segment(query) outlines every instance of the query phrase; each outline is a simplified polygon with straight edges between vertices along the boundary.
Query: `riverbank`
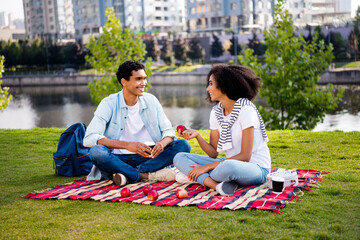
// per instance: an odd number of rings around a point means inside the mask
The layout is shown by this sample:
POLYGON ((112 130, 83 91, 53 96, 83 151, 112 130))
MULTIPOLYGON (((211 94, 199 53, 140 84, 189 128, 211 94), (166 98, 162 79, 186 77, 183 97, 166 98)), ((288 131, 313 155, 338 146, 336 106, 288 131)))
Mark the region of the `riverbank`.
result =
MULTIPOLYGON (((102 76, 99 74, 83 74, 73 73, 68 75, 58 74, 30 75, 5 75, 3 78, 3 86, 13 87, 14 86, 55 86, 78 85, 86 85, 95 78, 102 76)), ((152 85, 200 85, 206 83, 206 79, 207 71, 196 71, 192 72, 154 72, 149 80, 152 85)), ((360 84, 360 69, 356 68, 335 68, 337 69, 326 70, 320 77, 319 84, 321 85, 331 83, 336 85, 343 84, 360 84)))

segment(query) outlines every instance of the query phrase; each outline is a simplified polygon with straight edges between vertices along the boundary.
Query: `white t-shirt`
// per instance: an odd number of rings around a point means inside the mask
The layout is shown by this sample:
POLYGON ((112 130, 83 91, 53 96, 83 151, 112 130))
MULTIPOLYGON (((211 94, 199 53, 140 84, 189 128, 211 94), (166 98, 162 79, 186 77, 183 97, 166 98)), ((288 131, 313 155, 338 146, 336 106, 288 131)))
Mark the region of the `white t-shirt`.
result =
MULTIPOLYGON (((141 108, 141 104, 140 101, 136 101, 138 102, 133 106, 127 106, 128 108, 128 114, 123 133, 122 134, 119 140, 123 141, 134 142, 141 142, 146 144, 147 145, 154 145, 155 143, 148 132, 141 118, 140 112, 141 108)), ((113 152, 115 154, 135 154, 125 149, 114 149, 113 152)))
MULTIPOLYGON (((253 107, 249 106, 243 106, 240 111, 237 119, 231 128, 232 148, 224 151, 228 159, 235 155, 241 152, 242 134, 242 130, 250 127, 254 127, 254 141, 252 155, 250 161, 252 163, 254 163, 264 168, 271 168, 271 160, 269 148, 263 138, 260 126, 260 122, 256 111, 253 107)), ((219 130, 219 134, 222 129, 216 118, 215 113, 216 106, 212 110, 210 114, 210 129, 215 130, 219 130)), ((229 122, 230 120, 230 114, 224 117, 224 121, 229 122)))

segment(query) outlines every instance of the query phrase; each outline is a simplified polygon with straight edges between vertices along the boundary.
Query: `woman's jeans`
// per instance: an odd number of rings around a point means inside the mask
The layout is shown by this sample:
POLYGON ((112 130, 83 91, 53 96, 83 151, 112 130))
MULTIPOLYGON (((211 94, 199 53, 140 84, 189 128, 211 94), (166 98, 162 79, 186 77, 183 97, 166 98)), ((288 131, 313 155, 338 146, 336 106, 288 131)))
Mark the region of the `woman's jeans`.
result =
MULTIPOLYGON (((253 163, 236 160, 225 160, 219 164, 216 168, 206 173, 200 175, 196 180, 199 183, 204 186, 204 181, 206 177, 210 177, 217 182, 230 181, 235 181, 238 185, 243 186, 262 184, 266 181, 266 177, 270 169, 263 168, 253 163)), ((224 159, 220 157, 214 159, 207 156, 187 153, 178 153, 174 159, 174 163, 175 167, 179 169, 183 173, 187 176, 192 167, 189 166, 195 164, 201 165, 205 165, 211 163, 220 161, 224 159)))
POLYGON ((112 150, 102 145, 96 145, 90 149, 90 158, 96 167, 100 169, 102 176, 107 179, 111 179, 113 173, 120 173, 126 176, 130 183, 134 183, 140 181, 140 173, 147 172, 154 172, 167 166, 173 164, 173 159, 176 154, 180 152, 190 152, 191 148, 189 143, 185 139, 180 139, 172 142, 155 158, 150 158, 144 157, 138 154, 113 154, 112 150))

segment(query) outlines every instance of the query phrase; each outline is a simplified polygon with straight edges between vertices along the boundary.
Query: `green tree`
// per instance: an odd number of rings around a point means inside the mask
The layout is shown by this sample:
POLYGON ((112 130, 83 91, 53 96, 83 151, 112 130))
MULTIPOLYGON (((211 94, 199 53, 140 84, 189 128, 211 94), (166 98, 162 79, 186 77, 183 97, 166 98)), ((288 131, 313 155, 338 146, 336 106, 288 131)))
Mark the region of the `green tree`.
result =
POLYGON ((187 55, 190 59, 194 61, 198 61, 204 57, 204 54, 203 49, 198 38, 196 37, 192 37, 194 38, 191 38, 188 44, 189 48, 187 55))
POLYGON ((215 35, 213 35, 213 39, 214 39, 213 43, 211 45, 211 55, 214 57, 219 57, 223 55, 224 53, 224 49, 222 44, 218 37, 215 35))
POLYGON ((356 11, 355 20, 355 22, 360 23, 360 7, 359 5, 356 11))
MULTIPOLYGON (((8 93, 9 88, 7 87, 1 88, 2 80, 0 80, 0 112, 1 112, 6 108, 8 104, 12 99, 12 95, 8 93)), ((4 56, 0 56, 0 79, 2 78, 2 74, 4 66, 4 62, 5 60, 4 56)))
POLYGON ((155 36, 152 36, 150 40, 148 40, 146 46, 146 50, 147 52, 146 57, 152 58, 152 60, 157 61, 159 60, 160 52, 160 50, 158 46, 158 42, 155 36))
POLYGON ((241 53, 242 49, 240 45, 239 43, 238 45, 238 39, 234 34, 230 41, 231 43, 231 47, 230 45, 229 51, 232 56, 237 56, 241 53), (236 42, 236 46, 235 48, 235 44, 236 42))
POLYGON ((333 97, 331 84, 322 89, 318 89, 317 85, 320 75, 329 65, 333 58, 331 46, 326 46, 323 41, 317 43, 318 34, 314 34, 313 41, 307 44, 302 35, 299 37, 293 34, 292 20, 287 10, 283 10, 284 0, 279 0, 275 8, 275 17, 274 28, 264 33, 266 43, 268 47, 265 54, 265 67, 261 65, 253 54, 253 49, 247 49, 244 56, 239 57, 241 63, 252 68, 263 81, 263 86, 260 92, 261 96, 265 97, 266 101, 270 107, 266 113, 264 108, 260 108, 267 126, 270 129, 311 129, 315 127, 318 122, 323 120, 325 113, 328 113, 337 107, 337 103, 341 100, 343 90, 333 97))
POLYGON ((330 44, 332 45, 334 57, 338 60, 338 59, 342 59, 346 58, 346 47, 347 41, 343 39, 340 33, 338 32, 334 32, 330 31, 330 32, 325 38, 325 44, 329 45, 330 44))
POLYGON ((257 37, 256 33, 253 33, 251 39, 249 39, 248 48, 252 49, 254 50, 254 54, 258 56, 262 56, 265 52, 265 47, 260 41, 257 37))
POLYGON ((160 57, 167 65, 172 64, 172 55, 171 46, 169 41, 168 38, 164 38, 162 42, 164 42, 163 43, 161 50, 160 57))
MULTIPOLYGON (((119 65, 127 60, 131 60, 144 61, 146 52, 145 45, 141 39, 141 35, 136 35, 128 28, 122 28, 120 22, 116 17, 113 8, 107 8, 105 12, 107 20, 103 28, 103 33, 97 40, 92 36, 87 46, 91 54, 86 56, 86 60, 98 73, 102 73, 103 77, 96 77, 93 82, 88 83, 92 100, 95 104, 99 104, 102 99, 112 93, 116 93, 122 89, 122 86, 118 82, 115 74, 119 65)), ((147 76, 151 76, 151 60, 147 59, 145 65, 147 76)), ((151 87, 149 83, 146 88, 146 92, 151 87)))
POLYGON ((173 45, 174 57, 179 61, 185 62, 187 59, 187 54, 186 56, 187 48, 187 47, 184 40, 180 38, 178 38, 173 41, 173 45))

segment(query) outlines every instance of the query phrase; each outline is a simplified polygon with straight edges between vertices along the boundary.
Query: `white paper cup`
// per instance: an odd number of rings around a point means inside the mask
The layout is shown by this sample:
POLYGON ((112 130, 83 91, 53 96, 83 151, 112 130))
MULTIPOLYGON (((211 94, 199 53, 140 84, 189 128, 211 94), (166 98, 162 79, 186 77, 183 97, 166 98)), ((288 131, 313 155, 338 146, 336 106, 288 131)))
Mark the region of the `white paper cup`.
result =
POLYGON ((280 177, 273 177, 272 180, 272 187, 273 193, 278 194, 282 193, 283 192, 285 187, 284 188, 285 184, 285 179, 280 177))

